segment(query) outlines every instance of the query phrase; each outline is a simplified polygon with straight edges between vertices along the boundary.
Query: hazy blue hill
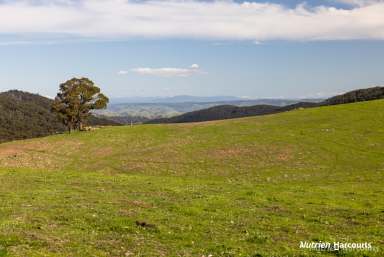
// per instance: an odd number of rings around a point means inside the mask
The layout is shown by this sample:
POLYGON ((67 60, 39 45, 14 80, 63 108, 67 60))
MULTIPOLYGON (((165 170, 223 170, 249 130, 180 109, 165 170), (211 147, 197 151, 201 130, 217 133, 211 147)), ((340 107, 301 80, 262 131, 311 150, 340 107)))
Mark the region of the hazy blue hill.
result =
POLYGON ((145 103, 184 103, 188 102, 201 103, 213 102, 228 101, 236 101, 245 100, 244 98, 231 96, 200 96, 180 95, 175 96, 167 97, 128 97, 112 98, 111 101, 112 104, 116 104, 145 103))

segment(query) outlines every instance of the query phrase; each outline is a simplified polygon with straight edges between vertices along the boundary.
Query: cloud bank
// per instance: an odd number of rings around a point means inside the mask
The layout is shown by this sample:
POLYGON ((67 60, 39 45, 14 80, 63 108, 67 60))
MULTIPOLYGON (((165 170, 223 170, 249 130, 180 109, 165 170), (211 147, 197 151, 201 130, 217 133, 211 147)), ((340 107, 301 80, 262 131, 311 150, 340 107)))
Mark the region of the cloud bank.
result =
POLYGON ((309 7, 304 4, 291 8, 272 3, 238 2, 229 0, 215 1, 181 0, 151 0, 147 1, 127 0, 82 0, 78 1, 64 0, 17 0, 0 2, 0 34, 66 34, 77 37, 118 38, 143 37, 148 38, 180 38, 234 40, 251 40, 255 42, 270 40, 338 40, 361 39, 384 39, 384 2, 379 0, 338 0, 338 1, 351 4, 351 8, 345 9, 328 6, 309 7))
POLYGON ((354 6, 365 6, 379 3, 383 3, 384 1, 382 0, 337 0, 337 2, 338 2, 354 6))
MULTIPOLYGON (((187 77, 191 76, 200 72, 200 68, 198 64, 194 64, 187 68, 149 68, 147 67, 143 68, 143 67, 132 69, 131 71, 137 74, 142 75, 146 75, 162 77, 187 77)), ((120 71, 119 73, 120 75, 124 75, 128 73, 128 71, 120 71)))

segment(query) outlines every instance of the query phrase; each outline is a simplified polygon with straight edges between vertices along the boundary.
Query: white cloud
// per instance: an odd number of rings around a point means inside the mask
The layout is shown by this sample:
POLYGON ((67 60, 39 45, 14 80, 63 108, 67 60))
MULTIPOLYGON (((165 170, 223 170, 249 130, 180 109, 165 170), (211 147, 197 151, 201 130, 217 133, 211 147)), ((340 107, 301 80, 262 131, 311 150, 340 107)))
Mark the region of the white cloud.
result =
POLYGON ((119 70, 117 74, 120 75, 125 75, 129 73, 129 71, 124 70, 120 70, 120 72, 119 70))
POLYGON ((56 43, 57 42, 51 41, 39 41, 30 40, 26 41, 0 41, 0 46, 4 46, 25 45, 52 45, 56 43))
POLYGON ((199 69, 199 65, 197 64, 192 64, 190 68, 193 69, 199 69))
POLYGON ((132 69, 131 71, 137 74, 142 75, 146 75, 162 77, 188 77, 201 72, 200 71, 199 65, 195 64, 194 64, 187 68, 171 68, 167 67, 163 68, 153 68, 143 67, 132 69))
POLYGON ((49 1, 45 0, 20 0, 0 2, 0 34, 26 34, 30 33, 67 34, 79 37, 111 38, 116 39, 134 37, 165 38, 199 38, 219 40, 249 40, 253 42, 277 39, 290 40, 336 40, 359 39, 384 39, 384 2, 377 0, 336 0, 350 3, 353 8, 345 9, 326 6, 309 7, 302 5, 292 8, 277 4, 267 3, 245 2, 241 3, 229 0, 213 1, 183 0, 152 0, 146 1, 124 0, 84 0, 80 1, 62 0, 49 1))
POLYGON ((335 0, 338 2, 346 4, 353 6, 366 6, 374 4, 383 3, 384 1, 382 0, 335 0))

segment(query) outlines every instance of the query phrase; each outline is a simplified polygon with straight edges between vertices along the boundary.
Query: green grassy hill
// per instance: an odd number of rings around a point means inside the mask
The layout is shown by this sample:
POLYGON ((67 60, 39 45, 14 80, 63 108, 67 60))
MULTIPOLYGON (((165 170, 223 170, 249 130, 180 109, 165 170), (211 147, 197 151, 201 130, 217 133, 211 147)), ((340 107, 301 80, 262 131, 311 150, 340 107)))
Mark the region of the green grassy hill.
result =
POLYGON ((359 103, 292 111, 274 115, 200 123, 160 125, 143 125, 131 127, 109 127, 90 132, 60 135, 23 141, 0 144, 0 256, 209 256, 344 256, 382 256, 384 244, 384 100, 359 103), (370 242, 378 251, 325 253, 299 249, 300 240, 313 241, 370 242), (147 227, 136 226, 135 221, 145 222, 155 225, 147 227))

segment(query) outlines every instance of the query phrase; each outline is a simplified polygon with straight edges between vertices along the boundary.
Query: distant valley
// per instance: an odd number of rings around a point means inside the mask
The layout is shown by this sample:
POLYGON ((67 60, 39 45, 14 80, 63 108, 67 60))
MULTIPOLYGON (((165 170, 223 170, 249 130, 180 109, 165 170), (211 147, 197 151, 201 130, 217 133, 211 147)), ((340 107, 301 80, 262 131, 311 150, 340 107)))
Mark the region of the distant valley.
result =
MULTIPOLYGON (((352 91, 323 100, 324 101, 316 100, 308 101, 304 100, 282 105, 274 104, 256 104, 248 106, 231 105, 227 104, 223 105, 219 105, 208 108, 185 113, 180 115, 167 118, 152 119, 147 123, 175 123, 196 122, 228 119, 253 116, 272 114, 289 111, 302 108, 308 108, 350 103, 380 99, 384 98, 384 87, 371 87, 373 88, 360 89, 352 91)), ((287 99, 285 103, 290 102, 287 99)))
POLYGON ((246 99, 238 97, 219 96, 213 97, 179 96, 163 98, 156 97, 138 98, 123 98, 113 99, 107 109, 95 112, 96 115, 120 124, 141 123, 171 123, 194 122, 225 119, 271 114, 276 113, 283 112, 299 108, 305 108, 348 103, 378 99, 384 98, 384 87, 373 87, 364 89, 355 90, 336 96, 326 99, 246 99))
POLYGON ((126 98, 112 99, 107 109, 97 111, 96 114, 104 116, 117 121, 126 121, 123 123, 129 123, 130 121, 137 122, 141 121, 144 122, 153 119, 164 118, 168 118, 186 113, 222 105, 244 106, 263 105, 284 106, 294 104, 300 102, 319 102, 323 99, 247 99, 232 97, 205 97, 183 96, 175 96, 177 97, 161 98, 126 98), (123 99, 128 102, 122 103, 123 99), (136 102, 141 100, 146 102, 136 102))

